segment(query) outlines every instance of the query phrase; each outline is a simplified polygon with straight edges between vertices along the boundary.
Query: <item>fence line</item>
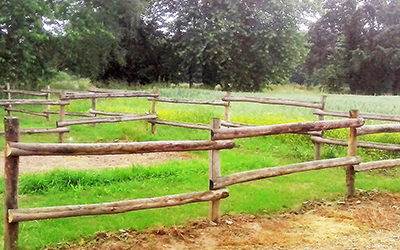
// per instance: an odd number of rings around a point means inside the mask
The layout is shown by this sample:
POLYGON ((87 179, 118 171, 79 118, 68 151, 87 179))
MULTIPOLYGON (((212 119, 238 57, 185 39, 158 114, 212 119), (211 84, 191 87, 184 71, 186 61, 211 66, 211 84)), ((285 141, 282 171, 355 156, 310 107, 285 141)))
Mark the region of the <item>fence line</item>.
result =
MULTIPOLYGON (((221 129, 221 119, 213 119, 211 124, 212 130, 210 141, 164 141, 121 143, 73 143, 69 144, 43 143, 19 143, 19 119, 14 117, 5 117, 5 124, 6 130, 5 185, 6 209, 5 244, 6 249, 17 249, 18 235, 18 223, 22 221, 90 215, 119 213, 136 210, 181 205, 194 202, 210 201, 210 218, 214 221, 219 221, 220 215, 220 199, 228 197, 229 193, 224 187, 242 182, 288 174, 298 172, 345 165, 352 167, 360 162, 359 158, 351 155, 346 158, 333 159, 296 164, 286 166, 239 173, 221 177, 221 167, 220 150, 233 148, 235 144, 230 140, 221 140, 214 136, 219 134, 221 138, 230 137, 229 129, 221 129), (160 197, 108 203, 85 205, 50 207, 40 208, 18 209, 18 195, 19 157, 31 155, 89 155, 124 154, 158 152, 185 151, 198 151, 201 150, 210 150, 209 173, 210 190, 205 192, 187 193, 160 197), (229 136, 222 135, 227 132, 229 136)), ((354 132, 355 128, 362 125, 363 119, 354 118, 338 121, 328 121, 274 125, 282 127, 273 131, 289 132, 318 129, 330 129, 346 127, 351 127, 350 131, 354 132)), ((262 126, 263 132, 250 135, 257 136, 271 134, 270 126, 262 126)), ((355 185, 352 183, 346 185, 355 185)))

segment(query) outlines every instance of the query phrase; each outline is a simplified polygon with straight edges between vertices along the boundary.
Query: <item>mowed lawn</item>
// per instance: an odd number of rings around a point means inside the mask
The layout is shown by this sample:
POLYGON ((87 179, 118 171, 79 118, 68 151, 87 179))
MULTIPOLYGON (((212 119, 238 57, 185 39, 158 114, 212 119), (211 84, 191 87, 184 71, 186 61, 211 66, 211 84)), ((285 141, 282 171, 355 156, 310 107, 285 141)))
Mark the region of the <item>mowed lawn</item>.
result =
MULTIPOLYGON (((208 190, 208 152, 193 152, 191 158, 186 160, 175 160, 152 166, 145 166, 135 162, 130 168, 107 170, 74 171, 56 170, 38 174, 21 174, 20 179, 20 208, 98 203, 208 190)), ((299 208, 304 201, 316 199, 337 200, 345 196, 345 174, 343 168, 335 168, 289 175, 235 185, 229 188, 230 197, 222 201, 221 206, 222 213, 248 213, 262 215, 270 215, 283 211, 299 208)), ((115 215, 91 216, 20 223, 20 237, 19 244, 21 249, 38 249, 68 241, 79 242, 81 238, 88 237, 99 231, 115 231, 126 228, 138 230, 159 225, 167 226, 206 216, 208 212, 208 203, 199 203, 176 207, 138 211, 115 215)), ((221 163, 222 175, 259 168, 279 166, 313 160, 313 145, 307 135, 280 135, 236 140, 236 146, 233 150, 221 150, 221 163)), ((66 135, 66 142, 109 142, 116 141, 189 140, 206 140, 210 138, 209 132, 158 125, 156 135, 152 135, 148 124, 143 121, 133 121, 114 124, 80 125, 71 127, 71 132, 66 135)), ((247 103, 233 103, 231 109, 231 120, 237 122, 265 125, 317 120, 311 109, 247 103)), ((380 113, 400 115, 400 98, 396 96, 368 96, 328 95, 326 109, 344 111, 357 108, 360 112, 380 113)), ((224 107, 216 107, 181 104, 157 103, 157 111, 159 119, 209 124, 212 117, 223 118, 224 107)), ((399 173, 398 169, 389 169, 356 174, 356 188, 364 190, 376 189, 400 192, 399 173)), ((144 113, 150 111, 151 103, 144 98, 121 98, 117 99, 98 99, 98 110, 134 113, 144 113)), ((320 101, 321 93, 308 91, 302 88, 292 86, 262 93, 232 93, 232 95, 270 97, 309 101, 320 101)), ((174 88, 161 88, 160 92, 162 97, 216 100, 220 100, 224 92, 196 89, 174 88)), ((21 128, 38 127, 54 127, 58 116, 52 116, 52 121, 48 122, 43 118, 14 113, 20 118, 21 128)), ((366 150, 358 149, 358 153, 364 161, 368 161, 397 158, 399 154, 377 150, 366 150)), ((343 157, 347 155, 347 148, 332 146, 325 146, 322 154, 323 158, 343 157)), ((397 133, 370 136, 359 139, 379 142, 400 143, 400 139, 397 133)), ((21 136, 21 142, 57 142, 57 135, 25 135, 21 136)), ((87 112, 91 105, 90 100, 72 101, 66 110, 76 112, 87 112)), ((326 132, 327 136, 338 138, 347 138, 348 131, 344 129, 326 132)), ((4 196, 4 185, 2 180, 0 187, 2 196, 4 196)), ((368 125, 379 122, 367 121, 368 125)), ((39 112, 44 107, 35 107, 39 112)), ((3 221, 0 232, 3 236, 3 221)), ((7 114, 1 110, 1 116, 7 114)), ((0 145, 4 149, 4 140, 0 145)))

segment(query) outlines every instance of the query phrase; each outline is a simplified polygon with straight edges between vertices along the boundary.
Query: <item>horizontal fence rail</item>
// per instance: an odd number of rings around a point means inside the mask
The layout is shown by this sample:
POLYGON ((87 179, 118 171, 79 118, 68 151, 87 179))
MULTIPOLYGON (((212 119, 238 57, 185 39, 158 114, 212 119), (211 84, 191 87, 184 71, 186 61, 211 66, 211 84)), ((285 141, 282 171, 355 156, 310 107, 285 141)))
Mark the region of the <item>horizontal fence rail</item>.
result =
POLYGON ((364 120, 360 118, 351 118, 353 119, 324 121, 306 122, 285 124, 264 126, 251 127, 229 128, 224 128, 212 130, 212 140, 230 139, 250 137, 272 135, 282 134, 289 133, 301 133, 311 131, 316 131, 337 129, 342 128, 355 127, 359 127, 364 124, 364 120))
POLYGON ((68 101, 58 100, 49 100, 31 99, 15 99, 11 100, 0 100, 0 106, 19 105, 69 105, 69 103, 68 101))
POLYGON ((357 128, 357 135, 364 135, 382 133, 395 133, 400 132, 400 124, 382 124, 378 125, 365 125, 359 128, 357 128))
POLYGON ((129 121, 143 120, 147 120, 156 119, 158 115, 125 115, 127 116, 122 116, 102 117, 97 117, 80 119, 72 120, 58 121, 57 123, 57 127, 62 127, 74 125, 92 124, 103 123, 111 123, 129 121))
POLYGON ((314 170, 343 166, 348 165, 355 165, 361 162, 361 157, 347 157, 345 158, 339 158, 324 160, 320 160, 295 164, 287 165, 288 166, 272 167, 266 168, 248 171, 237 173, 222 177, 212 180, 210 185, 215 189, 216 189, 250 181, 279 176, 295 173, 314 170))
MULTIPOLYGON (((395 144, 379 143, 371 142, 357 141, 356 145, 360 148, 378 149, 382 150, 393 151, 400 151, 400 145, 395 144)), ((322 143, 327 144, 343 146, 348 146, 348 142, 346 140, 340 139, 327 138, 312 136, 311 139, 314 142, 322 143)))
POLYGON ((4 93, 17 94, 27 95, 41 97, 46 97, 47 95, 47 93, 41 93, 29 91, 19 90, 2 90, 4 93))
POLYGON ((244 97, 230 96, 231 95, 222 97, 223 102, 224 101, 235 102, 250 102, 264 104, 269 104, 282 105, 293 106, 309 108, 313 108, 322 109, 323 107, 323 103, 319 102, 312 102, 302 101, 290 100, 278 98, 271 98, 249 97, 244 97))
POLYGON ((377 161, 362 163, 356 166, 355 167, 355 171, 358 172, 370 171, 371 170, 388 168, 399 167, 400 165, 400 159, 392 159, 388 160, 377 161))
POLYGON ((100 98, 113 98, 134 97, 157 97, 160 95, 157 93, 146 92, 136 91, 132 91, 128 92, 118 92, 94 93, 90 92, 86 93, 74 93, 72 94, 66 93, 66 95, 61 99, 66 100, 87 99, 100 98))
POLYGON ((24 209, 10 209, 8 212, 9 223, 13 223, 27 221, 47 219, 62 218, 81 216, 96 215, 115 214, 133 211, 148 209, 167 207, 177 206, 191 203, 212 201, 227 198, 229 194, 227 189, 221 189, 219 190, 214 190, 202 192, 187 193, 181 194, 150 198, 104 203, 99 204, 77 205, 52 207, 48 207, 24 209))
POLYGON ((187 128, 193 129, 206 130, 211 130, 211 128, 209 125, 192 123, 180 122, 171 121, 163 120, 149 120, 149 123, 156 124, 172 126, 187 128))
POLYGON ((68 143, 64 144, 50 143, 23 143, 11 142, 6 145, 6 155, 11 156, 57 155, 96 155, 119 154, 136 154, 143 153, 166 152, 193 151, 218 150, 223 149, 230 149, 235 146, 235 142, 231 140, 224 140, 222 141, 156 141, 142 142, 120 143, 68 143))
POLYGON ((164 102, 168 103, 185 104, 207 105, 222 106, 229 106, 229 103, 224 101, 215 101, 203 100, 185 99, 177 99, 161 97, 156 97, 158 98, 148 98, 149 101, 164 102))
MULTIPOLYGON (((22 129, 20 130, 20 134, 40 134, 57 133, 66 133, 70 132, 70 128, 32 128, 30 129, 22 129)), ((0 131, 0 135, 4 135, 5 133, 4 131, 0 131)))
MULTIPOLYGON (((396 122, 400 122, 400 116, 398 115, 377 114, 372 113, 358 113, 359 117, 362 118, 371 120, 390 121, 396 122)), ((348 112, 340 111, 331 111, 317 109, 313 111, 313 114, 318 115, 326 116, 339 117, 345 118, 349 117, 349 113, 348 112)))

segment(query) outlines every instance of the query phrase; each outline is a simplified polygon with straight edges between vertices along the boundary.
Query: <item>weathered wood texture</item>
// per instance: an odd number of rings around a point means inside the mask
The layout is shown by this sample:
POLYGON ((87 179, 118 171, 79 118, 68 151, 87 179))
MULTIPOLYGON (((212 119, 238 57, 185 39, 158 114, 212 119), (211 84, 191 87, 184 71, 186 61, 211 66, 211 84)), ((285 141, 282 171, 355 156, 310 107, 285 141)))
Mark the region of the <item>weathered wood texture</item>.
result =
MULTIPOLYGON (((221 163, 220 150, 212 150, 210 151, 209 152, 209 176, 210 184, 221 176, 221 163)), ((209 216, 211 221, 218 223, 220 219, 220 202, 219 200, 215 200, 210 202, 209 207, 209 216)), ((211 128, 214 129, 219 129, 221 126, 221 120, 216 118, 215 118, 211 120, 211 128)), ((210 185, 210 190, 213 189, 212 185, 211 187, 210 185)))
MULTIPOLYGON (((346 173, 346 185, 347 195, 349 198, 355 196, 355 175, 354 164, 349 164, 345 167, 346 173)), ((357 135, 356 130, 357 128, 353 126, 352 125, 349 129, 349 134, 348 153, 348 157, 355 157, 357 153, 357 135)), ((349 114, 350 118, 358 118, 358 111, 356 110, 350 110, 349 114)))
MULTIPOLYGON (((8 223, 9 218, 7 213, 8 209, 18 209, 18 190, 19 168, 19 156, 5 156, 4 174, 5 176, 4 180, 5 184, 5 199, 4 206, 5 204, 4 237, 4 248, 7 250, 11 250, 18 249, 17 243, 18 241, 18 234, 19 232, 18 223, 8 223)), ((5 142, 19 142, 19 122, 18 118, 14 117, 6 117, 4 121, 5 131, 5 142)))
POLYGON ((265 104, 283 105, 300 107, 311 108, 321 109, 323 107, 322 103, 318 102, 313 102, 301 101, 291 100, 276 98, 269 98, 249 97, 228 96, 225 96, 221 98, 223 101, 236 102, 249 102, 265 104))
POLYGON ((209 125, 201 124, 190 123, 182 122, 176 122, 172 121, 160 120, 156 119, 158 120, 149 120, 150 123, 155 124, 166 125, 180 127, 193 129, 206 130, 211 130, 211 128, 209 125))
POLYGON ((143 97, 156 97, 159 95, 151 92, 131 91, 130 91, 128 92, 117 92, 97 93, 90 92, 86 93, 66 93, 66 96, 62 99, 65 100, 88 99, 99 98, 112 98, 143 97))
POLYGON ((17 105, 69 105, 69 102, 67 101, 54 100, 28 99, 14 99, 12 100, 0 100, 0 106, 17 105))
POLYGON ((91 87, 87 90, 89 90, 89 92, 100 93, 115 93, 119 92, 118 93, 122 92, 126 93, 127 92, 137 92, 135 91, 128 90, 114 89, 107 89, 101 88, 91 87))
POLYGON ((360 163, 361 159, 360 157, 348 157, 344 158, 340 158, 299 163, 285 166, 266 168, 248 171, 237 173, 222 177, 213 181, 211 184, 214 190, 222 187, 226 187, 232 185, 250 181, 279 176, 295 173, 334 167, 343 166, 350 164, 355 165, 360 163))
POLYGON ((364 123, 364 119, 357 119, 335 120, 296 123, 275 125, 263 126, 252 127, 236 128, 223 128, 215 130, 212 130, 212 140, 227 139, 241 138, 250 137, 261 136, 282 134, 289 133, 300 133, 312 131, 317 131, 335 129, 351 127, 361 127, 364 123))
MULTIPOLYGON (((86 113, 69 112, 65 112, 65 116, 69 116, 84 117, 94 117, 94 114, 86 113)), ((47 110, 43 112, 49 114, 54 114, 59 115, 60 113, 60 111, 57 111, 47 110)))
POLYGON ((122 116, 102 117, 97 117, 80 119, 72 120, 58 121, 57 123, 57 127, 62 127, 74 125, 90 124, 101 123, 111 123, 128 121, 147 120, 155 119, 158 117, 155 115, 142 115, 140 116, 122 116))
POLYGON ((10 143, 6 145, 6 156, 19 156, 42 155, 96 155, 119 154, 134 154, 141 153, 164 152, 187 151, 201 151, 206 150, 229 149, 233 148, 235 146, 235 142, 231 140, 221 140, 217 141, 154 141, 142 142, 120 143, 68 143, 64 144, 50 143, 10 143))
POLYGON ((16 94, 20 94, 34 96, 42 97, 46 97, 47 95, 46 93, 42 93, 29 91, 17 90, 3 90, 4 93, 16 94))
POLYGON ((89 109, 89 113, 93 115, 97 115, 112 116, 143 116, 143 114, 137 114, 127 113, 115 112, 105 111, 101 111, 97 110, 89 109))
MULTIPOLYGON (((371 142, 357 141, 357 147, 362 148, 367 148, 384 150, 391 151, 400 151, 400 145, 394 144, 379 143, 371 142)), ((317 142, 334 145, 344 146, 348 147, 348 142, 347 140, 337 139, 328 138, 316 137, 311 137, 312 142, 317 142)))
POLYGON ((355 166, 355 171, 358 172, 368 171, 378 169, 388 168, 399 167, 400 165, 400 159, 389 159, 391 160, 387 160, 377 161, 371 162, 361 163, 357 166, 355 166))
POLYGON ((400 124, 381 124, 379 125, 365 125, 359 128, 357 128, 357 134, 358 136, 371 134, 384 133, 395 133, 400 132, 400 124))
MULTIPOLYGON (((375 114, 373 114, 375 113, 359 113, 359 118, 367 119, 371 120, 390 121, 396 122, 400 122, 400 116, 398 115, 375 114)), ((335 111, 321 110, 317 109, 315 110, 314 110, 313 114, 318 115, 330 116, 335 117, 340 117, 345 118, 349 117, 349 113, 344 111, 335 111)))
POLYGON ((28 209, 14 209, 8 210, 9 217, 8 218, 8 223, 46 219, 63 218, 79 216, 115 214, 139 210, 158 208, 176 206, 192 203, 216 200, 225 198, 229 196, 228 190, 224 189, 220 190, 217 190, 201 192, 197 192, 171 195, 160 197, 148 198, 105 203, 84 205, 77 205, 53 207, 34 208, 28 209))
POLYGON ((229 105, 228 102, 220 101, 204 100, 186 99, 175 99, 169 98, 160 97, 156 98, 148 98, 149 101, 164 102, 168 103, 187 104, 206 105, 223 106, 227 106, 229 105))
POLYGON ((47 118, 48 116, 48 114, 44 113, 37 112, 23 109, 18 109, 10 107, 5 107, 6 112, 7 111, 14 112, 24 113, 32 115, 39 116, 47 118))
MULTIPOLYGON (((29 129, 20 129, 20 134, 38 134, 55 133, 61 133, 59 132, 65 133, 70 132, 70 129, 68 128, 31 128, 29 129)), ((4 131, 0 131, 0 135, 4 135, 5 133, 4 131)))

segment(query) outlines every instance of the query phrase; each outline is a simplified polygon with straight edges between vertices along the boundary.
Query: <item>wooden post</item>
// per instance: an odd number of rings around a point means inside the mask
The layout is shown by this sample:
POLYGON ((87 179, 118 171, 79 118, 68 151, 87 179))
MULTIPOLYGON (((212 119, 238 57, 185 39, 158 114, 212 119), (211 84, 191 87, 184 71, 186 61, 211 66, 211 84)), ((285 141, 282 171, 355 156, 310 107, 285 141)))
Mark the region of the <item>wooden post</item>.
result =
MULTIPOLYGON (((224 114, 224 120, 228 122, 230 121, 230 117, 231 107, 230 108, 231 103, 232 102, 228 101, 228 105, 226 107, 225 105, 224 114)), ((228 92, 227 91, 226 96, 230 96, 230 92, 228 92)))
MULTIPOLYGON (((156 115, 156 102, 154 99, 152 102, 151 114, 156 115)), ((156 123, 151 123, 151 131, 154 136, 156 133, 156 123)), ((154 87, 153 89, 153 93, 158 94, 159 91, 157 87, 154 87)))
MULTIPOLYGON (((7 92, 7 99, 10 100, 12 99, 11 93, 9 92, 7 92)), ((10 90, 10 85, 8 82, 6 85, 6 90, 10 90)), ((12 117, 10 116, 12 116, 12 112, 10 110, 6 111, 8 112, 8 116, 12 117)), ((13 106, 11 105, 6 106, 9 108, 10 108, 13 106)))
MULTIPOLYGON (((321 159, 321 155, 323 144, 318 142, 315 142, 314 145, 314 150, 315 148, 314 155, 314 160, 319 160, 321 159)), ((325 95, 323 95, 321 100, 321 104, 322 104, 321 110, 324 110, 325 108, 326 100, 327 96, 325 95)), ((319 121, 323 121, 324 119, 324 115, 319 115, 318 118, 319 121)), ((323 135, 324 131, 321 131, 321 137, 323 137, 323 135)))
MULTIPOLYGON (((47 121, 50 121, 50 113, 48 113, 50 110, 50 105, 47 105, 46 107, 47 121)), ((46 92, 46 100, 50 100, 51 95, 49 91, 47 94, 46 92)), ((47 90, 50 90, 50 86, 47 86, 47 90)))
MULTIPOLYGON (((97 99, 95 98, 91 98, 91 104, 92 102, 91 109, 95 111, 97 110, 97 99)), ((94 127, 98 125, 96 123, 95 122, 93 125, 94 127)), ((97 117, 96 113, 94 116, 97 117)))
MULTIPOLYGON (((66 109, 66 105, 60 105, 59 120, 59 122, 61 122, 65 121, 65 115, 66 109)), ((65 133, 61 132, 59 134, 59 141, 60 143, 64 143, 64 134, 65 133)), ((66 95, 66 92, 64 91, 63 90, 60 94, 60 100, 64 100, 66 95)))
MULTIPOLYGON (((350 198, 355 196, 355 172, 354 165, 347 165, 346 168, 346 184, 347 196, 350 198)), ((348 148, 348 156, 356 156, 357 152, 357 136, 356 127, 350 127, 349 137, 348 148)), ((358 111, 356 110, 350 110, 350 118, 358 118, 358 111)))
MULTIPOLYGON (((8 212, 9 209, 18 209, 18 187, 19 165, 19 156, 5 156, 5 167, 4 171, 5 177, 5 201, 4 238, 4 246, 6 250, 13 250, 18 248, 18 239, 19 227, 18 223, 9 223, 8 212)), ((9 142, 19 142, 19 122, 18 118, 14 117, 5 117, 4 123, 5 129, 5 138, 6 144, 9 142)))
MULTIPOLYGON (((209 174, 210 186, 210 190, 214 188, 211 185, 214 179, 219 178, 220 176, 220 150, 210 150, 209 153, 209 174)), ((210 207, 209 214, 210 218, 213 222, 218 223, 220 219, 220 200, 215 200, 210 202, 210 207)), ((221 126, 221 120, 217 118, 213 118, 211 121, 211 128, 214 129, 219 129, 221 126)))

